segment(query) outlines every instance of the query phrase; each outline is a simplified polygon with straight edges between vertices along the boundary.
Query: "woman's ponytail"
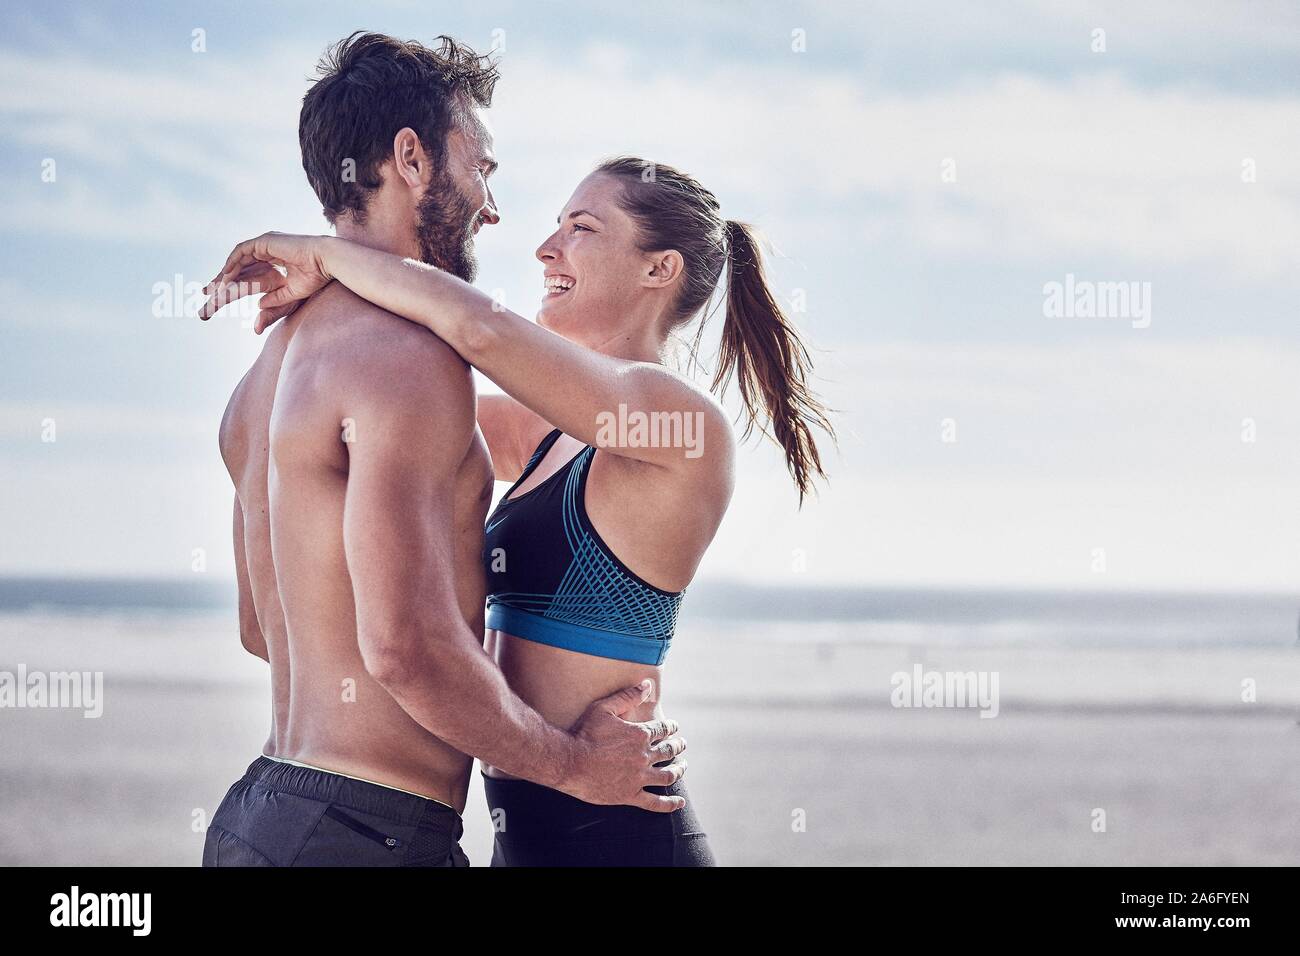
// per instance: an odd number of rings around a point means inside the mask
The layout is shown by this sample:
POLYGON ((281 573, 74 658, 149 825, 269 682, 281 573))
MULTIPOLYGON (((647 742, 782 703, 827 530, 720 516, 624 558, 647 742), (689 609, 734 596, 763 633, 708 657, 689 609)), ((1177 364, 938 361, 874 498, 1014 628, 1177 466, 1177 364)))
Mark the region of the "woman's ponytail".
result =
MULTIPOLYGON (((621 204, 638 225, 640 248, 648 252, 674 249, 683 257, 684 274, 669 328, 684 324, 706 308, 723 273, 727 269, 726 314, 712 390, 718 393, 735 377, 744 407, 746 437, 756 428, 781 446, 802 502, 817 477, 826 477, 813 433, 814 425, 835 439, 827 410, 810 389, 811 360, 804 342, 775 301, 766 282, 760 251, 750 226, 722 218, 717 198, 694 178, 675 168, 635 157, 617 157, 597 166, 599 172, 617 177, 623 184, 621 204)), ((697 348, 704 329, 702 322, 694 339, 697 348)))
POLYGON ((725 389, 734 374, 745 410, 745 436, 757 426, 761 433, 770 435, 784 451, 787 466, 799 490, 801 504, 815 477, 826 478, 812 430, 814 426, 835 437, 828 413, 808 384, 812 363, 804 341, 774 299, 767 283, 760 250, 751 226, 732 220, 725 220, 728 270, 725 317, 712 389, 725 389))

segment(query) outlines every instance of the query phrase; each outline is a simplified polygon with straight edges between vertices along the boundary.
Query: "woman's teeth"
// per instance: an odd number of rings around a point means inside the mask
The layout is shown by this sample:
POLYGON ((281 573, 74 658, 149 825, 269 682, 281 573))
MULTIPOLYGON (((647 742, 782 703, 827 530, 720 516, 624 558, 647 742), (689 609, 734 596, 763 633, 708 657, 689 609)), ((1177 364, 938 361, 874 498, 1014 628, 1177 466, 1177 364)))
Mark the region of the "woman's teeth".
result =
POLYGON ((544 278, 544 285, 547 293, 557 295, 566 292, 574 286, 575 281, 569 277, 559 276, 549 276, 544 278))

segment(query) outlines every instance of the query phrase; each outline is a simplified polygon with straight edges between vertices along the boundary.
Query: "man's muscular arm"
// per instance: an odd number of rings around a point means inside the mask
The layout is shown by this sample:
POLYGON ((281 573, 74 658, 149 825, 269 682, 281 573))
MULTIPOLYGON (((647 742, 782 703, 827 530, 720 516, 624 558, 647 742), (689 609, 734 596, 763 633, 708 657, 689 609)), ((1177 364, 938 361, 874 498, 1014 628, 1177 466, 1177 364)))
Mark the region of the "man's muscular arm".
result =
MULTIPOLYGON (((457 359, 450 375, 416 340, 413 348, 389 353, 378 363, 356 356, 366 375, 347 388, 346 415, 356 426, 348 444, 349 466, 344 519, 344 546, 355 597, 359 646, 368 671, 421 726, 456 748, 510 773, 597 803, 626 803, 670 812, 680 801, 643 791, 642 787, 675 779, 678 773, 651 766, 666 753, 654 741, 676 733, 670 722, 629 723, 616 718, 646 698, 635 688, 600 702, 607 710, 585 722, 594 726, 575 735, 555 728, 512 692, 502 674, 464 618, 455 590, 453 487, 474 430, 474 398, 468 373, 457 359)), ((666 740, 668 752, 679 746, 666 740)))

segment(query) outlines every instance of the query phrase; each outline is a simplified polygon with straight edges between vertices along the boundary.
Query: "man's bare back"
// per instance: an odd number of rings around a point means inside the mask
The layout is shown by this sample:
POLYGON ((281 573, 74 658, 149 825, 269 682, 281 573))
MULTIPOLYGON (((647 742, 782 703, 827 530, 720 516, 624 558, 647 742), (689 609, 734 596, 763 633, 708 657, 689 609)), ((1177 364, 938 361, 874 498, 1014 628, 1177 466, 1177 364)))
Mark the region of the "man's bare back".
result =
POLYGON ((287 634, 272 557, 268 492, 269 424, 281 363, 297 325, 291 318, 269 334, 262 352, 236 388, 226 408, 220 428, 220 451, 236 489, 234 521, 234 548, 238 585, 241 641, 247 650, 269 662, 272 686, 272 727, 263 753, 275 755, 288 723, 290 685, 287 634))
POLYGON ((367 494, 392 492, 398 511, 390 517, 396 523, 424 520, 399 507, 402 495, 433 496, 441 506, 426 533, 442 538, 449 566, 421 568, 422 592, 401 596, 414 622, 425 607, 455 607, 474 634, 483 634, 484 582, 481 560, 482 529, 494 481, 489 456, 476 426, 474 389, 469 367, 439 339, 332 284, 307 302, 294 318, 298 327, 281 366, 270 424, 269 515, 279 592, 287 624, 287 642, 292 661, 288 719, 279 736, 277 756, 425 795, 463 811, 472 759, 421 727, 372 675, 374 664, 358 641, 359 598, 375 596, 354 594, 349 562, 401 561, 400 554, 347 552, 348 516, 364 479, 367 494), (379 448, 384 474, 354 474, 379 448))

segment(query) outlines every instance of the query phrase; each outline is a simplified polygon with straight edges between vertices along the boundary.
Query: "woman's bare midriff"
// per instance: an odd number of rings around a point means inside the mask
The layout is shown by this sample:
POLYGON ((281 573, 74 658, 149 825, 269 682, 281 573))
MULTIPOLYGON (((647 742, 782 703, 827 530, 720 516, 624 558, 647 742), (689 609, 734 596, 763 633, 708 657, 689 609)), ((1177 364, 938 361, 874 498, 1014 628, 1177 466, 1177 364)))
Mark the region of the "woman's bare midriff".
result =
MULTIPOLYGON (((567 730, 578 720, 592 702, 649 678, 657 683, 654 698, 623 716, 628 721, 645 721, 659 716, 662 697, 662 667, 591 656, 526 640, 499 631, 489 630, 486 647, 492 653, 513 691, 552 725, 567 730)), ((511 775, 485 764, 483 768, 488 777, 514 779, 511 775)))

